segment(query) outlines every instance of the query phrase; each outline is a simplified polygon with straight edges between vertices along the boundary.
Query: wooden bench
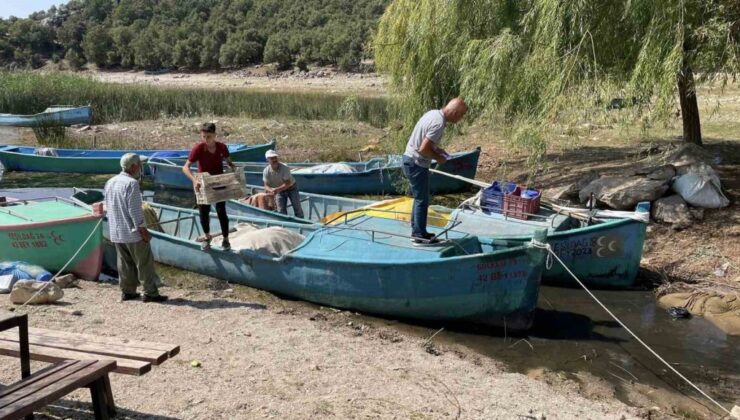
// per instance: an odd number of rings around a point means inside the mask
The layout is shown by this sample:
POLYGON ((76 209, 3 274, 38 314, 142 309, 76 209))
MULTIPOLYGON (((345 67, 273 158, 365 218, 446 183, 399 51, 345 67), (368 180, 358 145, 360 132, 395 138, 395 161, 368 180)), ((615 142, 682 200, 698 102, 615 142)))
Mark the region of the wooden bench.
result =
POLYGON ((96 419, 107 419, 111 416, 115 416, 115 406, 108 375, 108 373, 115 370, 117 363, 113 360, 67 360, 47 367, 31 374, 27 319, 27 315, 21 315, 0 320, 0 331, 18 327, 19 352, 21 363, 21 380, 0 390, 0 418, 5 419, 23 418, 32 419, 34 410, 44 407, 77 389, 85 387, 90 389, 96 419))

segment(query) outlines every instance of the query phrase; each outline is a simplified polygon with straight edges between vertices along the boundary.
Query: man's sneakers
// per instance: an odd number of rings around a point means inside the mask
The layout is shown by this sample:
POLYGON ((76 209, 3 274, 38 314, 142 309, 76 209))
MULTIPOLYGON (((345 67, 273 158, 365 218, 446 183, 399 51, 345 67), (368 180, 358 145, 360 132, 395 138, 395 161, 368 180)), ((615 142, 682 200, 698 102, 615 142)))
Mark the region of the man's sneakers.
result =
POLYGON ((421 236, 415 235, 412 236, 411 241, 413 245, 418 246, 434 245, 440 242, 438 238, 433 234, 427 233, 421 236))
POLYGON ((140 293, 135 293, 122 293, 121 297, 121 301, 124 302, 124 301, 137 300, 141 297, 140 293))
POLYGON ((144 295, 143 299, 143 302, 147 302, 160 303, 164 302, 168 300, 168 297, 164 295, 156 295, 154 296, 144 295))
MULTIPOLYGON (((144 295, 142 301, 144 302, 148 302, 161 303, 167 301, 169 297, 162 295, 156 295, 154 296, 144 295)), ((121 297, 121 301, 125 301, 138 300, 142 297, 140 293, 122 293, 121 297)))
POLYGON ((224 251, 228 251, 231 250, 231 246, 229 241, 227 240, 229 239, 223 239, 221 246, 224 251))

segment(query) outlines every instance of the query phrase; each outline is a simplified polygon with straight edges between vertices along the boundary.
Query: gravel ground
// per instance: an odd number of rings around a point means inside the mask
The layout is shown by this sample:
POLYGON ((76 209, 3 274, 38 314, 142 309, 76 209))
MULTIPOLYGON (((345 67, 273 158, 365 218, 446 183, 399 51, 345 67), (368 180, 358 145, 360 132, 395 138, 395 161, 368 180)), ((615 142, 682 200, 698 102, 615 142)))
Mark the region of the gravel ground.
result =
MULTIPOLYGON (((492 360, 478 357, 466 352, 429 344, 422 338, 404 335, 391 326, 379 328, 345 322, 353 314, 319 310, 311 314, 286 308, 279 299, 257 299, 266 303, 234 298, 233 291, 196 291, 173 288, 162 289, 173 299, 167 304, 145 304, 141 302, 120 302, 117 286, 84 282, 79 289, 66 289, 62 304, 27 308, 32 326, 75 332, 114 336, 179 344, 183 348, 179 355, 141 377, 112 374, 112 385, 121 418, 189 419, 238 418, 361 418, 600 419, 636 418, 638 412, 613 399, 588 400, 575 391, 554 387, 521 374, 507 373, 492 360), (341 324, 334 321, 343 314, 349 315, 341 324), (195 359, 201 363, 200 367, 190 366, 195 359)), ((88 392, 77 391, 49 408, 41 418, 92 418, 88 392)), ((8 384, 20 377, 16 358, 1 357, 0 382, 8 384)), ((5 294, 0 300, 3 314, 12 307, 5 294)), ((34 369, 41 367, 43 363, 34 363, 34 369)))

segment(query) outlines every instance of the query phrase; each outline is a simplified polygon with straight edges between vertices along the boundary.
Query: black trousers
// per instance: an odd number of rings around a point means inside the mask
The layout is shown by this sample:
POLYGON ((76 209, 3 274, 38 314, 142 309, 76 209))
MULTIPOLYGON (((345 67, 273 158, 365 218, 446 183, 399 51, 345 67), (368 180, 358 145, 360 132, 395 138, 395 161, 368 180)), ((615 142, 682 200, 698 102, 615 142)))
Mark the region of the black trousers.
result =
MULTIPOLYGON (((215 206, 224 239, 228 238, 229 228, 229 222, 226 211, 225 202, 220 202, 215 204, 215 206)), ((210 234, 210 217, 211 205, 198 205, 201 225, 205 234, 210 234)))

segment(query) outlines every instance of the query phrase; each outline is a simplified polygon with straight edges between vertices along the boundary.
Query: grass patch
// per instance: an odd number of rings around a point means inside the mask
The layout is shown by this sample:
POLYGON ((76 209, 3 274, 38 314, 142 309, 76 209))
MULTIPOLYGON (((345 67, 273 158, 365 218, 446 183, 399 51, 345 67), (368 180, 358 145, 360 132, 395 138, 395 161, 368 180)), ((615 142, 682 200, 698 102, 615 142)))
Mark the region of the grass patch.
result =
POLYGON ((289 117, 307 120, 339 120, 347 117, 348 107, 352 112, 351 118, 379 127, 388 125, 388 101, 383 98, 359 97, 303 92, 266 92, 237 90, 190 88, 167 88, 139 85, 125 85, 100 82, 87 77, 63 73, 11 72, 0 72, 0 110, 5 113, 30 114, 40 112, 48 106, 57 104, 92 105, 94 124, 178 117, 192 117, 204 115, 229 116, 248 116, 253 118, 276 117, 289 117))

